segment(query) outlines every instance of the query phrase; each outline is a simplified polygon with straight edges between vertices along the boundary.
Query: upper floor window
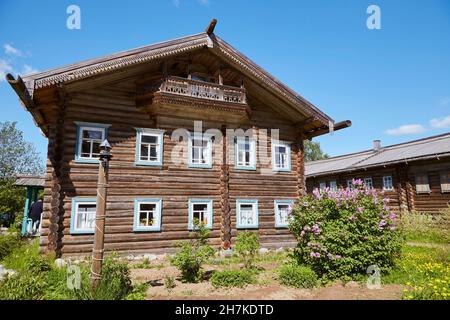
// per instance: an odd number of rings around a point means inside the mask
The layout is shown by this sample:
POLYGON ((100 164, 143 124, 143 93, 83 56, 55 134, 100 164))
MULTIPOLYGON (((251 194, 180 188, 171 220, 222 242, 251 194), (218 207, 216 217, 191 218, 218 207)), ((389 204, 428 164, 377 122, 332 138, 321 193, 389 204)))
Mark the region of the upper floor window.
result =
POLYGON ((110 125, 92 123, 88 123, 76 122, 77 126, 77 131, 76 152, 75 159, 77 162, 94 163, 98 163, 98 159, 100 154, 100 145, 106 138, 107 133, 107 129, 110 125))
POLYGON ((189 167, 208 168, 212 168, 212 141, 210 136, 199 136, 195 135, 195 136, 189 138, 189 167))
POLYGON ((163 139, 164 131, 162 130, 155 129, 137 128, 136 143, 136 164, 142 165, 146 165, 161 166, 163 161, 163 139))
POLYGON ((365 188, 369 189, 373 189, 373 182, 372 178, 368 177, 370 178, 364 178, 364 184, 365 188))
POLYGON ((212 229, 213 223, 213 201, 210 199, 189 199, 189 230, 192 230, 194 226, 194 219, 198 220, 198 222, 204 224, 206 228, 212 229))
POLYGON ((273 170, 276 171, 290 171, 291 169, 291 157, 290 153, 291 151, 290 144, 286 142, 278 141, 272 141, 272 160, 273 170))
POLYGON ((441 192, 450 192, 450 171, 446 171, 448 172, 441 172, 440 176, 441 192))
POLYGON ((425 173, 418 173, 420 174, 416 174, 415 178, 416 184, 416 192, 419 193, 428 193, 430 192, 430 188, 428 179, 428 175, 425 173))
POLYGON ((392 176, 383 176, 383 190, 384 190, 388 191, 393 190, 393 183, 392 176))
POLYGON ((256 141, 250 137, 237 137, 235 145, 235 167, 239 169, 256 170, 256 141))
POLYGON ((241 199, 236 200, 236 227, 241 229, 250 228, 258 228, 258 200, 241 199))
POLYGON ((160 231, 161 225, 161 215, 162 199, 135 199, 134 216, 134 220, 133 231, 160 231))
POLYGON ((72 234, 87 234, 94 233, 95 228, 96 206, 96 198, 73 198, 72 201, 70 232, 72 234))
POLYGON ((330 181, 330 190, 335 191, 337 190, 337 182, 333 180, 334 181, 330 181))
POLYGON ((274 202, 275 214, 275 227, 288 227, 289 217, 289 216, 293 202, 292 200, 275 200, 274 202))

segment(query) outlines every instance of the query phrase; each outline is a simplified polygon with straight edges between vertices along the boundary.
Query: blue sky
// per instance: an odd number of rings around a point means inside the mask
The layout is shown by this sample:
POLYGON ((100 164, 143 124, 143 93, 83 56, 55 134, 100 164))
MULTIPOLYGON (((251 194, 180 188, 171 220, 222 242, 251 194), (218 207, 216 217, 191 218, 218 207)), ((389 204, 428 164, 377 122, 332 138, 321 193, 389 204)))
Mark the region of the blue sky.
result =
POLYGON ((216 33, 329 115, 337 121, 349 119, 354 123, 351 128, 318 138, 324 150, 332 156, 370 148, 373 139, 381 139, 383 146, 450 131, 450 2, 442 0, 404 1, 337 1, 226 1, 210 0, 112 1, 15 1, 1 0, 0 6, 0 121, 17 121, 27 140, 32 141, 45 157, 48 143, 34 125, 30 115, 24 111, 12 89, 3 81, 5 72, 24 74, 31 71, 41 71, 54 67, 203 31, 212 17, 219 19, 216 33), (81 30, 66 29, 66 8, 73 3, 81 8, 81 30), (372 3, 381 8, 381 30, 369 30, 366 26, 367 8, 372 3))

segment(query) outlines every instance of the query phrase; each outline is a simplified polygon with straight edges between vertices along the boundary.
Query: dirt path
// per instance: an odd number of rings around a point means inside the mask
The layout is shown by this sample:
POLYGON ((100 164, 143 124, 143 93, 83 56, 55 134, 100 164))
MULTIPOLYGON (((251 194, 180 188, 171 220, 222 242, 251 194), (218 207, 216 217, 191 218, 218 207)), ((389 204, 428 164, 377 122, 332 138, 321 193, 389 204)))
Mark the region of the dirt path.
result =
MULTIPOLYGON (((369 289, 365 286, 354 282, 345 286, 341 284, 337 283, 330 286, 311 289, 300 289, 283 287, 275 281, 275 273, 272 268, 277 265, 273 263, 268 263, 263 266, 267 269, 260 277, 260 284, 256 285, 249 285, 244 288, 216 289, 207 281, 199 283, 182 283, 177 279, 175 288, 169 290, 165 288, 164 281, 167 277, 171 277, 175 279, 179 276, 178 270, 171 266, 165 265, 159 268, 145 269, 132 269, 132 279, 140 281, 145 281, 151 285, 147 293, 147 299, 152 300, 203 300, 207 299, 218 300, 229 300, 233 299, 246 300, 271 300, 275 299, 284 300, 386 300, 395 300, 401 298, 403 287, 399 285, 385 285, 378 289, 369 289)), ((216 266, 206 266, 205 269, 208 273, 219 268, 216 266)))

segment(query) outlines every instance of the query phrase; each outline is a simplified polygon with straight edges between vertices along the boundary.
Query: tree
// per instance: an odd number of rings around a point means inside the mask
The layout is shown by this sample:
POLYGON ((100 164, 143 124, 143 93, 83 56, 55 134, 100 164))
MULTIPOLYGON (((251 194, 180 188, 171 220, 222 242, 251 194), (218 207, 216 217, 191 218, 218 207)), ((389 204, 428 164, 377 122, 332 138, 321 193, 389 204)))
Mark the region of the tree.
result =
POLYGON ((36 150, 33 144, 24 140, 22 132, 16 128, 16 122, 0 122, 0 180, 14 179, 19 174, 43 174, 43 162, 39 154, 36 150))
POLYGON ((309 140, 305 140, 304 142, 305 158, 305 162, 319 160, 329 158, 328 154, 324 153, 321 148, 319 142, 314 142, 309 140))

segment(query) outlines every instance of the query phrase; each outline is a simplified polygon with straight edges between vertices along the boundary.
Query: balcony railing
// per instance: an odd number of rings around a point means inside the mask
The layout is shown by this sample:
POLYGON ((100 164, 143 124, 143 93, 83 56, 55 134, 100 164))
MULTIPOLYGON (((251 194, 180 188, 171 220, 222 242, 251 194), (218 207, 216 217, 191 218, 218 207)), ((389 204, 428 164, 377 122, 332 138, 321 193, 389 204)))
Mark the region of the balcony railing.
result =
POLYGON ((171 76, 165 79, 161 84, 158 91, 162 92, 185 96, 209 100, 221 101, 240 104, 246 104, 246 93, 245 89, 241 88, 194 80, 179 77, 171 76))

